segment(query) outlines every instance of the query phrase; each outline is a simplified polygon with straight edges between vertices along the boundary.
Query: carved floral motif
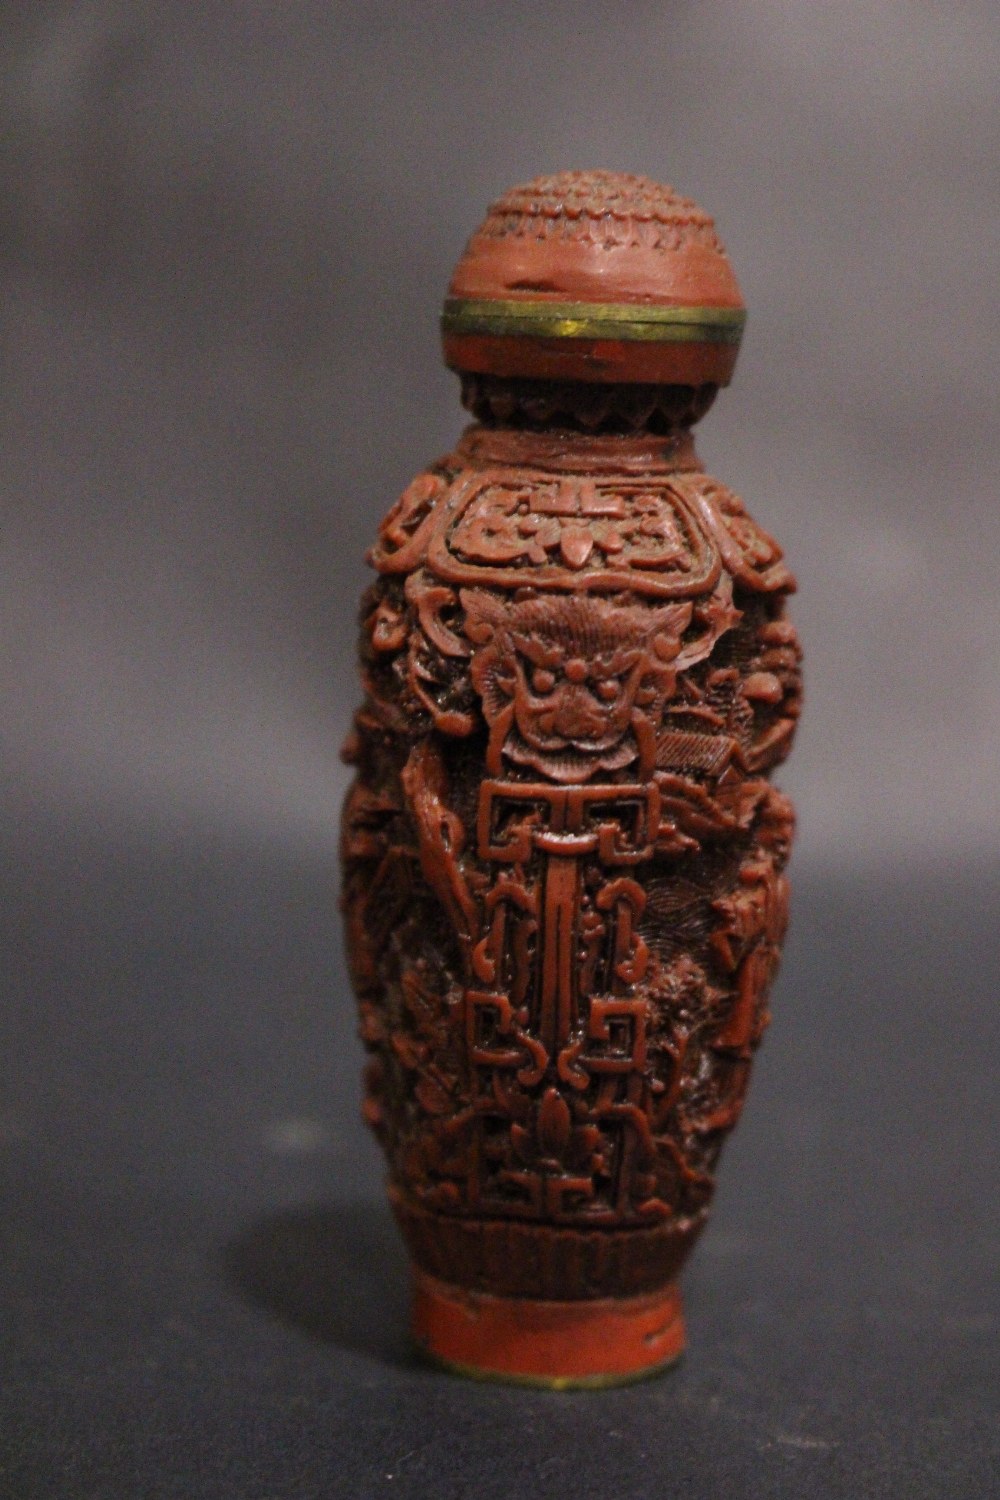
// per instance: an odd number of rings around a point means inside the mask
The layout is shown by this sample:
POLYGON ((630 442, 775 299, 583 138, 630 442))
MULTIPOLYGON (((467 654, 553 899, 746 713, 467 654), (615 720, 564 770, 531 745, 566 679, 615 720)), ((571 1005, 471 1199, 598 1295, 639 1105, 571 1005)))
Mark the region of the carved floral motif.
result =
POLYGON ((711 590, 720 574, 718 545, 698 521, 697 508, 674 483, 622 476, 602 481, 586 476, 553 477, 544 473, 485 471, 456 486, 447 504, 440 508, 438 525, 427 529, 427 561, 437 576, 450 581, 498 586, 520 584, 519 568, 530 567, 532 586, 578 592, 596 589, 609 594, 629 588, 666 597, 688 597, 711 590))

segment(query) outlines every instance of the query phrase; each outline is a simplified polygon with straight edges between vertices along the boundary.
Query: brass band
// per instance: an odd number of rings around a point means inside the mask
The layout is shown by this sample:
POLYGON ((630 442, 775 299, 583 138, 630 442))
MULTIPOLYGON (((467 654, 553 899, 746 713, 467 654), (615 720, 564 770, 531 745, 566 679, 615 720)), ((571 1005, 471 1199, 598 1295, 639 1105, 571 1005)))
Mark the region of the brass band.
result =
POLYGON ((747 315, 743 308, 699 306, 655 306, 623 303, 605 304, 449 298, 444 303, 441 324, 444 334, 461 335, 527 336, 539 338, 554 338, 739 344, 747 315))

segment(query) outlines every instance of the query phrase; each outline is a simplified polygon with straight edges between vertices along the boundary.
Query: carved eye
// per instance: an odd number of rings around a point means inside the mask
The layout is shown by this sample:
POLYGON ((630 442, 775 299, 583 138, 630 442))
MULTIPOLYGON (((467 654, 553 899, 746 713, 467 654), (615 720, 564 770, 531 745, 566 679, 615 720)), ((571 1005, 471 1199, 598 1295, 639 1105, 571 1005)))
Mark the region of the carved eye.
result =
POLYGON ((541 667, 534 672, 532 681, 534 689, 540 693, 549 693, 553 688, 555 684, 555 678, 552 672, 541 667))
POLYGON ((596 691, 598 696, 605 701, 611 701, 618 697, 620 684, 614 679, 606 678, 598 682, 596 686, 596 691))

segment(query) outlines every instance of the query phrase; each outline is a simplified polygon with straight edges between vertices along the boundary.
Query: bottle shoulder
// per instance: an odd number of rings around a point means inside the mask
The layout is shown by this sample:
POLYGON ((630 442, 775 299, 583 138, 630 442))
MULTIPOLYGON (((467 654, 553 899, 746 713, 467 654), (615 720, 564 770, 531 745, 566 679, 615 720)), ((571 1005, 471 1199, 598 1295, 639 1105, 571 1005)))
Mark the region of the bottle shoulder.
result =
POLYGON ((629 593, 657 598, 691 598, 714 591, 723 573, 743 589, 766 594, 789 593, 796 587, 778 542, 755 521, 739 495, 700 467, 691 445, 672 452, 667 444, 613 439, 601 443, 570 436, 511 434, 499 442, 469 441, 468 433, 458 448, 415 477, 387 514, 368 560, 379 573, 393 576, 426 568, 444 584, 596 594, 629 593), (531 437, 532 442, 509 442, 508 437, 531 437))

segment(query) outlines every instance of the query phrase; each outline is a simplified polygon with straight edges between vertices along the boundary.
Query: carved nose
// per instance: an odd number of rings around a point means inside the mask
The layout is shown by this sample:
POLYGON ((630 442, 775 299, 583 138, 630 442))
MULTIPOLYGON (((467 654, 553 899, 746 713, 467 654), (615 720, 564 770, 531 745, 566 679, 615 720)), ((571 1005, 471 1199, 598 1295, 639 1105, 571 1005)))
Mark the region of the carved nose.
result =
POLYGON ((555 715, 556 730, 559 734, 571 738, 587 738, 596 736, 603 732, 606 724, 606 717, 600 706, 585 689, 569 690, 565 692, 555 715))

